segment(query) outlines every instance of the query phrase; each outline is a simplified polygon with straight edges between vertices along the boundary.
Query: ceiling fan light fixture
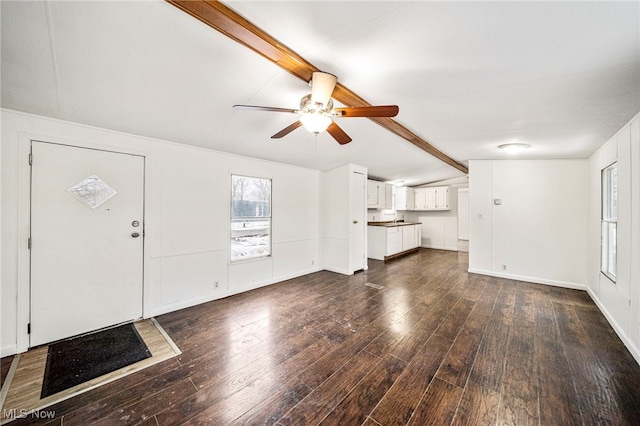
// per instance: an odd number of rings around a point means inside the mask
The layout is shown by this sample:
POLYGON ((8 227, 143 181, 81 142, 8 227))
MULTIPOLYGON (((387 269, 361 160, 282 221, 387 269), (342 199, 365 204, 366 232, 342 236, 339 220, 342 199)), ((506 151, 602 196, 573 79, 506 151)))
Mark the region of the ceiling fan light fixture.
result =
POLYGON ((337 82, 337 77, 331 74, 322 72, 313 72, 311 81, 312 95, 311 99, 314 104, 320 104, 325 107, 327 106, 337 82))
POLYGON ((529 148, 530 148, 530 145, 522 143, 507 143, 509 144, 504 144, 499 146, 499 148, 503 150, 509 154, 513 156, 524 151, 529 148))
POLYGON ((314 134, 318 134, 326 130, 332 121, 330 117, 321 114, 315 113, 310 113, 308 114, 304 114, 299 118, 305 129, 314 134))

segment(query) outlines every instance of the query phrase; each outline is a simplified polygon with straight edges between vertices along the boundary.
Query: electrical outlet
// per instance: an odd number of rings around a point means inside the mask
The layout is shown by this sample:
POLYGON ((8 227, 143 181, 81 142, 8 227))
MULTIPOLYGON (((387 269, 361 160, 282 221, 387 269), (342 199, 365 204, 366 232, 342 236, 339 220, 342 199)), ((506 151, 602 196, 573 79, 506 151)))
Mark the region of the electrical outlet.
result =
POLYGON ((503 271, 507 271, 507 266, 506 264, 502 264, 502 269, 503 271))
POLYGON ((218 288, 219 286, 219 281, 215 281, 214 284, 214 288, 218 288))
POLYGON ((311 260, 311 265, 315 265, 315 260, 311 260))

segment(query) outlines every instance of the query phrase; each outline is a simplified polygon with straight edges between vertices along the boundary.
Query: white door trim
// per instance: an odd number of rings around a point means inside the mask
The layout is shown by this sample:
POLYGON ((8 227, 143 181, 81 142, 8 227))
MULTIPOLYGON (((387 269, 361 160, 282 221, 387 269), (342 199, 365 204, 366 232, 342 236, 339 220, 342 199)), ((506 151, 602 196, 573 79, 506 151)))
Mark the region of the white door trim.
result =
MULTIPOLYGON (((29 155, 31 151, 31 142, 35 141, 65 145, 81 148, 87 148, 141 156, 145 158, 144 179, 144 215, 143 222, 147 231, 146 237, 148 237, 149 223, 148 219, 149 205, 148 197, 150 193, 148 186, 151 169, 150 165, 152 156, 150 152, 127 148, 120 146, 113 146, 87 141, 81 141, 23 132, 19 134, 18 171, 18 198, 17 267, 17 290, 16 323, 17 353, 26 352, 29 347, 29 336, 27 329, 30 318, 30 255, 28 245, 28 239, 31 233, 30 226, 31 204, 31 167, 29 163, 29 155)), ((150 252, 147 238, 143 252, 143 318, 148 318, 148 313, 150 309, 150 280, 149 276, 150 252)))

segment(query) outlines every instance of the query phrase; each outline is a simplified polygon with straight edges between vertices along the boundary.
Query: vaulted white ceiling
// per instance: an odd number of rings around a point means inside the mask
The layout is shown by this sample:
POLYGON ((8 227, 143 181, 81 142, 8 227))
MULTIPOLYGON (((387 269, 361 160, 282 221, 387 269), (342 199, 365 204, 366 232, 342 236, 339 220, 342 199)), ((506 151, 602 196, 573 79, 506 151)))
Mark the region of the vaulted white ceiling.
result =
MULTIPOLYGON (((401 108, 396 120, 456 160, 509 158, 497 146, 514 140, 532 145, 522 158, 586 158, 640 110, 640 2, 498 2, 240 1, 226 4, 324 71, 337 75, 340 82, 372 104, 397 104, 401 108)), ((287 114, 232 110, 234 103, 297 108, 301 97, 309 92, 309 86, 260 56, 163 1, 96 2, 23 2, 1 1, 1 35, 2 107, 131 133, 323 170, 350 162, 368 167, 370 175, 386 180, 404 180, 409 186, 458 176, 462 173, 365 118, 339 119, 339 124, 354 140, 341 147, 327 133, 314 136, 301 128, 280 140, 269 137, 297 119, 287 114)))

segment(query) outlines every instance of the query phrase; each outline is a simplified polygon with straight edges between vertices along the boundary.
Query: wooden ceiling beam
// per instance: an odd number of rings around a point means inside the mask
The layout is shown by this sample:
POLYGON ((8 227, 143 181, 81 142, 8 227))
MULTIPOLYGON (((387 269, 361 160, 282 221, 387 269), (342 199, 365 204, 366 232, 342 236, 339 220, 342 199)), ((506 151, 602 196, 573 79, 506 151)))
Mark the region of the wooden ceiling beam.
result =
MULTIPOLYGON (((192 0, 165 0, 204 23, 259 54, 305 82, 309 82, 312 78, 312 73, 321 70, 307 61, 301 56, 219 1, 209 0, 196 1, 192 0)), ((435 157, 464 173, 468 173, 468 168, 442 152, 422 138, 391 118, 371 117, 370 119, 391 132, 399 136, 435 157)), ((338 83, 331 97, 349 107, 373 106, 368 102, 346 87, 338 83)))

